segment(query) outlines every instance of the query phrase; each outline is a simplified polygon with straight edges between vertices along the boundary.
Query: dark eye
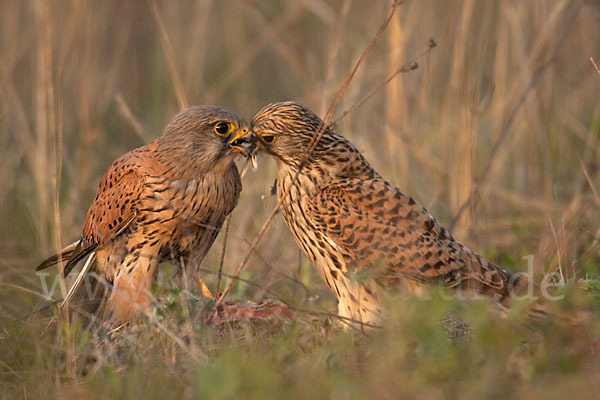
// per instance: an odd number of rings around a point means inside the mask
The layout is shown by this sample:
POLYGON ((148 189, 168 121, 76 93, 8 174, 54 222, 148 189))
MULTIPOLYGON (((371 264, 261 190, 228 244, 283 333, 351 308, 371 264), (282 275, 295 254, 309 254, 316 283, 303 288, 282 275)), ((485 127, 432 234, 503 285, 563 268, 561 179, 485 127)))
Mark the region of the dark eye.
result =
POLYGON ((276 136, 267 134, 268 135, 263 135, 259 137, 264 141, 264 142, 268 144, 272 144, 274 141, 276 136))
POLYGON ((217 122, 219 123, 215 124, 214 129, 215 133, 221 136, 228 136, 230 133, 232 129, 232 125, 230 123, 224 122, 217 122))

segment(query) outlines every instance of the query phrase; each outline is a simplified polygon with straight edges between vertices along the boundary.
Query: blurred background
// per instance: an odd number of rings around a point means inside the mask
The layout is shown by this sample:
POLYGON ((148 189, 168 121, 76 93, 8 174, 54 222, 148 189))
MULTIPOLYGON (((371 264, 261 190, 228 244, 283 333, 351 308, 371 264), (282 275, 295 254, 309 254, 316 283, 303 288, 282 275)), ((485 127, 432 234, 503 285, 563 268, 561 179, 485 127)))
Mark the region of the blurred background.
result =
MULTIPOLYGON (((134 1, 1 1, 0 6, 0 279, 0 312, 8 316, 23 316, 39 301, 40 283, 32 268, 44 257, 79 237, 86 212, 105 168, 120 155, 157 137, 168 120, 186 104, 217 104, 233 109, 249 120, 262 105, 279 100, 297 100, 323 116, 352 67, 390 9, 390 1, 313 0, 291 1, 262 0, 134 1)), ((426 50, 430 37, 438 44, 411 73, 402 74, 367 102, 340 121, 336 130, 354 142, 383 176, 422 202, 445 226, 451 225, 463 203, 468 202, 454 228, 455 235, 470 247, 508 268, 526 270, 524 256, 533 255, 535 272, 558 270, 567 278, 597 276, 600 263, 600 73, 593 68, 590 57, 600 62, 600 9, 597 2, 564 0, 510 1, 419 1, 405 1, 360 67, 337 110, 339 116, 409 60, 426 50)), ((235 298, 259 298, 268 290, 297 305, 305 302, 317 294, 331 310, 335 302, 295 244, 281 218, 276 217, 242 275, 256 285, 236 285, 235 298)), ((277 170, 274 161, 262 156, 258 171, 245 174, 240 202, 231 219, 223 271, 233 272, 277 201, 268 194, 277 170)), ((214 289, 223 240, 221 235, 203 264, 202 278, 214 289)))

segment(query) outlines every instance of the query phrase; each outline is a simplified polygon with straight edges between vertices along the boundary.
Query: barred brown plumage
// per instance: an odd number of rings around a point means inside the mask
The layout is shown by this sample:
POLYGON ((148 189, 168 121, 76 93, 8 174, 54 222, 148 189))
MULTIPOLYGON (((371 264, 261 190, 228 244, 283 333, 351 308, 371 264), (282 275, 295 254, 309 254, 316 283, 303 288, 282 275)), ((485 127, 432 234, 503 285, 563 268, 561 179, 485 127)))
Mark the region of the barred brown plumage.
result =
POLYGON ((463 290, 467 293, 483 293, 494 297, 501 303, 509 297, 510 291, 525 283, 520 277, 486 260, 455 240, 424 207, 380 176, 356 148, 346 139, 327 128, 306 160, 307 150, 314 136, 323 123, 318 116, 306 108, 294 102, 282 102, 268 105, 259 111, 252 120, 251 129, 259 139, 260 148, 278 160, 277 190, 282 216, 297 241, 338 299, 338 314, 342 317, 377 325, 383 320, 382 293, 387 290, 402 290, 413 293, 422 291, 427 285, 438 281, 446 286, 463 290))
POLYGON ((160 137, 144 146, 129 152, 117 159, 108 169, 102 178, 96 196, 87 212, 81 240, 74 246, 69 246, 60 254, 49 258, 38 266, 37 271, 66 259, 65 276, 83 258, 93 252, 97 253, 92 271, 113 284, 105 315, 119 321, 127 320, 147 306, 150 299, 149 286, 155 280, 158 264, 167 259, 178 261, 180 257, 188 258, 188 264, 197 266, 212 245, 226 217, 236 206, 241 190, 241 179, 233 159, 239 154, 248 155, 253 152, 254 142, 249 141, 248 126, 236 113, 223 108, 211 106, 194 106, 179 113, 169 122, 160 137))

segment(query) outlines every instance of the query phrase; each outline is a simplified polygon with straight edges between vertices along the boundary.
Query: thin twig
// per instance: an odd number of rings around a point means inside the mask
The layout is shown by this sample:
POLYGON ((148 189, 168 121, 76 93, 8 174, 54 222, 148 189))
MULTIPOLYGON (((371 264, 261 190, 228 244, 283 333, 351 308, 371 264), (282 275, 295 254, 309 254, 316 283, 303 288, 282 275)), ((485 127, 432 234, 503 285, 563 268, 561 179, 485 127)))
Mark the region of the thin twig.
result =
POLYGON ((527 85, 508 115, 501 128, 498 140, 496 141, 488 158, 488 161, 479 177, 475 181, 467 199, 462 203, 450 225, 448 230, 452 232, 456 224, 467 207, 470 203, 491 170, 492 165, 501 145, 508 135, 511 126, 515 119, 518 112, 531 92, 540 80, 543 75, 555 61, 561 48, 577 17, 584 3, 583 1, 574 13, 554 49, 551 57, 540 66, 533 74, 527 85))
POLYGON ((303 161, 299 167, 297 174, 299 173, 302 166, 308 159, 312 151, 326 130, 340 101, 355 75, 359 67, 365 58, 386 28, 396 12, 397 7, 403 3, 403 1, 394 1, 384 21, 361 54, 354 67, 339 89, 337 94, 329 108, 323 119, 323 124, 313 137, 312 143, 309 145, 309 149, 306 154, 303 161))
POLYGON ((130 125, 133 129, 144 141, 148 141, 150 137, 144 128, 142 124, 135 116, 126 102, 124 98, 120 92, 115 95, 115 101, 117 105, 118 109, 122 116, 130 125))
POLYGON ((416 57, 404 64, 381 83, 373 89, 366 95, 348 109, 346 110, 338 117, 331 122, 330 127, 334 126, 342 119, 362 105, 392 81, 396 77, 400 74, 410 72, 418 68, 418 60, 430 53, 433 48, 437 46, 436 42, 431 38, 426 49, 416 57))
MULTIPOLYGON (((288 306, 290 305, 281 298, 280 298, 278 294, 264 287, 263 283, 258 283, 252 280, 235 276, 232 274, 223 273, 223 277, 226 277, 240 282, 250 286, 264 291, 264 294, 271 296, 277 299, 288 306)), ((217 273, 213 270, 208 268, 198 268, 198 271, 207 273, 215 275, 217 273)), ((190 295, 194 296, 194 294, 190 292, 190 295)), ((310 295, 310 291, 309 293, 307 289, 307 294, 310 295)))
POLYGON ((184 313, 186 324, 188 334, 189 338, 188 340, 190 348, 194 354, 196 351, 197 353, 198 347, 194 333, 193 327, 191 321, 191 313, 188 304, 188 300, 185 295, 190 292, 189 289, 189 283, 186 269, 185 264, 183 257, 179 258, 182 274, 182 278, 184 289, 180 294, 180 299, 184 313))
POLYGON ((549 218, 549 222, 551 230, 556 246, 557 255, 558 259, 558 267, 560 275, 560 282, 561 284, 565 282, 566 281, 564 275, 562 265, 562 257, 560 247, 560 243, 555 229, 552 220, 552 218, 549 218))
POLYGON ((357 320, 349 317, 345 317, 333 312, 327 311, 315 311, 307 309, 289 307, 292 311, 311 315, 320 316, 326 316, 344 322, 346 326, 361 333, 366 334, 363 328, 382 329, 382 326, 381 326, 366 322, 357 320), (356 325, 360 325, 360 329, 356 325))
POLYGON ((223 243, 218 273, 216 288, 215 293, 218 296, 220 290, 220 286, 222 277, 222 273, 224 262, 227 243, 227 240, 229 232, 230 223, 231 219, 231 215, 227 216, 227 221, 225 227, 223 243))
POLYGON ((592 64, 594 67, 597 73, 600 75, 600 70, 596 63, 595 62, 593 58, 594 57, 590 57, 589 59, 592 64))
POLYGON ((261 228, 257 236, 247 252, 243 260, 237 267, 230 281, 220 296, 219 296, 215 306, 221 305, 224 299, 229 292, 233 284, 239 275, 257 246, 259 241, 262 237, 276 214, 279 208, 281 202, 278 202, 276 206, 261 228))
MULTIPOLYGON (((17 284, 5 282, 0 282, 0 286, 10 287, 11 288, 20 290, 26 293, 32 294, 36 296, 40 297, 44 299, 47 299, 46 295, 42 293, 36 291, 17 284)), ((55 304, 59 302, 61 300, 57 300, 51 304, 55 304)))
MULTIPOLYGON (((283 279, 288 280, 297 285, 301 287, 306 293, 310 294, 311 292, 309 288, 303 283, 298 279, 292 276, 287 275, 280 271, 280 268, 277 268, 270 264, 260 252, 256 251, 255 250, 255 254, 258 258, 260 263, 266 267, 272 272, 278 276, 283 279)), ((241 237, 244 242, 249 245, 251 244, 249 240, 243 235, 241 237)), ((302 250, 298 249, 300 253, 300 255, 302 250)), ((274 282, 270 282, 269 285, 273 283, 274 282)), ((262 285, 257 285, 260 287, 262 285)))

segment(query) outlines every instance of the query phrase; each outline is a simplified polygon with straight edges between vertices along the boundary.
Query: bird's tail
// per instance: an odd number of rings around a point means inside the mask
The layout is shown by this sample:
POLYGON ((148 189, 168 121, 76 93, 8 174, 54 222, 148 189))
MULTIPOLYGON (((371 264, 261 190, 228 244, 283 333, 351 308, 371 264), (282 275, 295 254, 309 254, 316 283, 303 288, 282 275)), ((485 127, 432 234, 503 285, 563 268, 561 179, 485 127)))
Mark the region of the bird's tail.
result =
POLYGON ((69 259, 74 253, 80 241, 80 239, 62 249, 59 253, 52 256, 43 261, 36 267, 36 271, 39 271, 54 265, 61 262, 69 259))

